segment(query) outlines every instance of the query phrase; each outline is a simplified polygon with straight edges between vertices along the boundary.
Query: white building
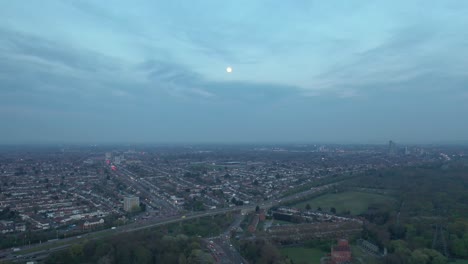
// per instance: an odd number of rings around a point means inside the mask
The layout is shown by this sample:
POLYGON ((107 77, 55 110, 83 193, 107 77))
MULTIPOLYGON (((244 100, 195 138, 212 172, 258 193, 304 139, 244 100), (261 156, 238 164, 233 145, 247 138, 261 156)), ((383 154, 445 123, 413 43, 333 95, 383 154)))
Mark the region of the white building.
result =
POLYGON ((124 210, 128 212, 131 212, 133 209, 134 208, 139 206, 139 197, 133 196, 125 196, 124 199, 124 210))

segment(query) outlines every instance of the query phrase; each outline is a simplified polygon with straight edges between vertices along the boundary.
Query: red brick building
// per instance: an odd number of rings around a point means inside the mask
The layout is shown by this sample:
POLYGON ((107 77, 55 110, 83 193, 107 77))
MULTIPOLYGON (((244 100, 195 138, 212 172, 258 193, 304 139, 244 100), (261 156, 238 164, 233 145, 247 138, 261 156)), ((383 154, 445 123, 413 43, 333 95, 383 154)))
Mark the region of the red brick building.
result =
POLYGON ((262 209, 256 214, 254 216, 251 223, 248 227, 249 232, 254 233, 256 231, 259 221, 265 221, 266 217, 265 215, 265 211, 262 209))
POLYGON ((265 210, 263 209, 262 208, 259 212, 259 220, 261 221, 265 221, 266 219, 265 210))
POLYGON ((254 218, 253 218, 251 223, 248 227, 249 232, 254 233, 256 230, 259 220, 259 216, 257 215, 255 215, 254 218))
POLYGON ((342 264, 351 263, 351 249, 347 240, 343 239, 338 240, 338 245, 334 246, 332 246, 331 253, 331 263, 334 264, 342 264))

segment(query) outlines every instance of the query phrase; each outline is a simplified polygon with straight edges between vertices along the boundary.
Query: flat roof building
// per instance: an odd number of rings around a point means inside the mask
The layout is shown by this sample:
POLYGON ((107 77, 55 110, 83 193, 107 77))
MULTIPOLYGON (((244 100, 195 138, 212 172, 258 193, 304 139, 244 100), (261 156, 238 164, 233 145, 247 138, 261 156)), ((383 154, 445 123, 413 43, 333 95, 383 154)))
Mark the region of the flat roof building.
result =
POLYGON ((125 196, 124 199, 124 210, 128 212, 130 212, 139 206, 139 197, 133 196, 125 196))

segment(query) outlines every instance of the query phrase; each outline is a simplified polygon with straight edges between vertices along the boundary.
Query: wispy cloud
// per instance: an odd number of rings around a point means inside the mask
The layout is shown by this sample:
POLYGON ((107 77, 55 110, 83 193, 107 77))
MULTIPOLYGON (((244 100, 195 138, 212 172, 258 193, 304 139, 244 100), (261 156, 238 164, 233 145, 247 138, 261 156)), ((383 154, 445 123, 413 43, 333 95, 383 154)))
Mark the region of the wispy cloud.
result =
MULTIPOLYGON (((1 117, 20 123, 18 129, 28 128, 28 122, 14 120, 15 113, 30 117, 29 122, 42 119, 52 127, 47 132, 54 131, 54 121, 79 129, 70 119, 95 120, 90 126, 98 127, 102 136, 109 125, 119 129, 120 119, 137 126, 146 126, 147 131, 166 131, 165 138, 173 138, 174 131, 195 129, 193 120, 202 115, 205 127, 215 135, 230 135, 235 138, 240 127, 249 127, 252 134, 261 139, 272 131, 281 131, 286 136, 297 136, 288 128, 301 127, 304 134, 297 133, 298 137, 306 138, 320 127, 323 138, 336 133, 356 116, 369 126, 376 126, 375 109, 379 107, 398 124, 401 112, 383 109, 388 100, 398 101, 410 113, 415 102, 428 113, 433 106, 441 116, 455 116, 468 110, 460 99, 466 97, 468 59, 467 52, 468 4, 461 2, 393 1, 389 3, 370 1, 331 3, 324 1, 261 1, 240 0, 231 2, 209 1, 155 1, 145 0, 134 3, 115 1, 111 5, 91 0, 77 1, 33 1, 26 4, 20 1, 5 2, 0 10, 0 93, 1 117), (234 68, 232 75, 225 72, 227 65, 234 68), (423 13, 420 6, 430 6, 423 13)), ((414 119, 429 120, 420 110, 414 111, 414 119)), ((382 124, 382 134, 395 127, 382 124)), ((16 130, 12 129, 9 138, 14 138, 16 130)), ((468 131, 466 127, 454 131, 468 131)), ((413 131, 422 131, 415 125, 413 131)), ((200 128, 199 135, 206 135, 200 128)), ((408 118, 406 126, 412 125, 408 118)))

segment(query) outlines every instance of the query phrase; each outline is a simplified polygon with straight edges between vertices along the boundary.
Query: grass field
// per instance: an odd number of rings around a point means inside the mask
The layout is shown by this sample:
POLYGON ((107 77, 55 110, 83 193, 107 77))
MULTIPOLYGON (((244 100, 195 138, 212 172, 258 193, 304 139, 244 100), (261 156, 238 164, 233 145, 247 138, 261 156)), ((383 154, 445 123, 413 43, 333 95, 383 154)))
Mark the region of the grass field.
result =
POLYGON ((378 194, 369 193, 361 192, 344 192, 340 193, 333 193, 327 194, 302 202, 292 205, 294 207, 302 209, 306 208, 306 204, 310 204, 311 208, 314 210, 320 207, 325 211, 329 211, 332 206, 336 209, 337 213, 341 213, 346 210, 350 210, 351 214, 356 215, 360 214, 366 211, 369 205, 373 203, 391 203, 395 202, 394 198, 378 194))
POLYGON ((320 258, 326 256, 326 253, 320 250, 312 248, 296 247, 288 247, 280 249, 282 255, 287 256, 291 259, 292 259, 294 263, 302 263, 315 264, 320 263, 320 258))
POLYGON ((454 262, 451 263, 458 264, 468 264, 468 260, 464 260, 458 259, 460 260, 457 260, 454 262))

